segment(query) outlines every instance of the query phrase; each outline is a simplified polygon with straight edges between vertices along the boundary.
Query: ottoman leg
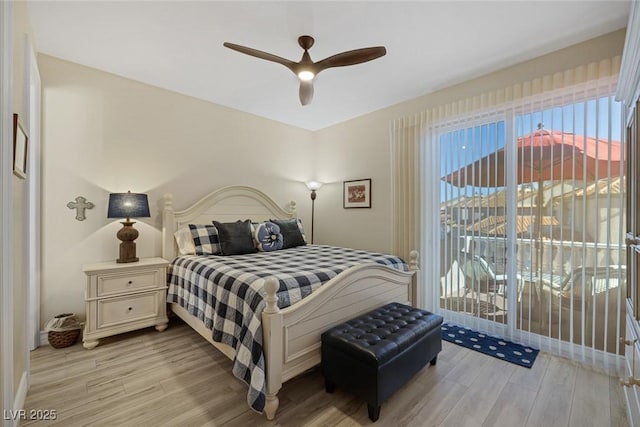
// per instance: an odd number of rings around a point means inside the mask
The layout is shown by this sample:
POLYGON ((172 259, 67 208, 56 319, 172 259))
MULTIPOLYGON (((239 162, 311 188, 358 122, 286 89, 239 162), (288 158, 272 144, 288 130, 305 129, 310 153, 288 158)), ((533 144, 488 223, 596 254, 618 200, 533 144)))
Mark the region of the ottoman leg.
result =
POLYGON ((368 404, 368 415, 370 420, 374 422, 378 420, 379 418, 380 413, 381 405, 375 406, 371 404, 368 404))
POLYGON ((436 365, 437 361, 437 355, 430 361, 430 365, 432 366, 436 365))
POLYGON ((328 379, 325 378, 325 391, 328 393, 333 393, 335 390, 335 384, 328 379))

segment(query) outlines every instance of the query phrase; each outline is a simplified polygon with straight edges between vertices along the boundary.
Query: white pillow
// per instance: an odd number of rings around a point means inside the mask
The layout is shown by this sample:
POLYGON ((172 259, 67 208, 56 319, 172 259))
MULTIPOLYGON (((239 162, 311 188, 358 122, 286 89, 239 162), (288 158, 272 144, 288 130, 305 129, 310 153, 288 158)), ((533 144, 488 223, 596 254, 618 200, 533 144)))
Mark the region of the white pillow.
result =
POLYGON ((191 231, 188 227, 184 227, 177 230, 174 234, 175 239, 179 250, 179 255, 195 255, 195 243, 194 243, 191 231))

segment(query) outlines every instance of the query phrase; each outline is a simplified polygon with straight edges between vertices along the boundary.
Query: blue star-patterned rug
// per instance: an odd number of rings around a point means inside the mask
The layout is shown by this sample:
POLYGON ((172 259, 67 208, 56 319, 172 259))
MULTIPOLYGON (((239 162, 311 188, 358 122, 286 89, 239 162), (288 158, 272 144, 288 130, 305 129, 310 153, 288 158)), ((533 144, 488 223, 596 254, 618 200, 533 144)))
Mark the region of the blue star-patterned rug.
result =
POLYGON ((442 339, 467 348, 525 367, 531 368, 539 352, 539 350, 528 347, 466 328, 449 323, 442 323, 442 339))

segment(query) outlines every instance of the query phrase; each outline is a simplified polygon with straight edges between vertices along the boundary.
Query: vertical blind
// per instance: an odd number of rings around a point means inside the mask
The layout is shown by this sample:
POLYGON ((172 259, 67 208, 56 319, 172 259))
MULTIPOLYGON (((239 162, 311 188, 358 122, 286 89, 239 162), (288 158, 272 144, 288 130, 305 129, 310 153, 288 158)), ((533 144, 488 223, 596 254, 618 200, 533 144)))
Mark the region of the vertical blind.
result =
POLYGON ((437 130, 467 119, 470 115, 480 117, 496 110, 503 110, 517 104, 532 105, 543 102, 550 103, 557 97, 554 92, 574 86, 587 85, 600 79, 611 78, 615 79, 620 69, 621 56, 610 58, 517 84, 501 89, 460 100, 392 121, 390 126, 393 212, 392 217, 392 248, 396 254, 407 256, 410 250, 420 248, 423 237, 421 233, 420 220, 414 216, 418 212, 422 212, 422 200, 414 210, 412 204, 414 200, 421 200, 427 195, 433 196, 433 188, 421 178, 424 173, 425 161, 420 157, 420 153, 427 153, 426 147, 435 147, 437 130), (412 243, 418 246, 411 247, 412 243))
MULTIPOLYGON (((547 219, 538 228, 517 236, 516 276, 518 289, 516 329, 518 338, 522 341, 614 372, 621 368, 621 359, 614 357, 623 351, 618 338, 624 335, 624 298, 626 294, 626 248, 624 244, 625 187, 623 178, 624 168, 624 152, 622 108, 614 99, 617 78, 613 76, 595 79, 554 92, 548 96, 531 97, 514 105, 514 131, 516 138, 537 133, 545 135, 553 144, 542 164, 548 173, 542 179, 534 177, 536 169, 521 167, 522 160, 532 156, 533 147, 520 145, 517 150, 515 177, 518 183, 530 183, 535 195, 530 217, 547 219)), ((525 212, 530 198, 518 197, 517 212, 525 212)))
POLYGON ((422 306, 442 312, 451 320, 590 363, 612 371, 616 370, 621 350, 616 338, 623 334, 623 309, 625 278, 623 230, 624 200, 622 124, 620 106, 613 99, 621 57, 616 57, 432 109, 391 123, 393 211, 393 251, 405 257, 412 248, 423 252, 422 306), (552 172, 542 180, 526 163, 543 151, 535 147, 536 130, 557 137, 560 149, 551 149, 541 159, 552 172), (460 180, 464 175, 470 180, 468 185, 460 180), (577 155, 584 148, 590 156, 577 155))

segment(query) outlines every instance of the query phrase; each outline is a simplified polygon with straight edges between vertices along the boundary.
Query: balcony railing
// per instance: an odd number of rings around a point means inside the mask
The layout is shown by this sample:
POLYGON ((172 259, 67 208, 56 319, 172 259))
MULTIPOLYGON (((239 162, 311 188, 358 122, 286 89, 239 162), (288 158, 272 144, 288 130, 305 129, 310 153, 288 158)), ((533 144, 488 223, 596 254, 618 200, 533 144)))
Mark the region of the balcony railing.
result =
POLYGON ((495 237, 469 236, 442 240, 441 267, 440 306, 445 309, 464 313, 505 324, 507 320, 507 298, 511 291, 517 294, 516 327, 521 330, 614 353, 620 351, 616 341, 624 327, 623 304, 626 293, 626 247, 620 244, 549 240, 543 240, 537 247, 534 239, 517 239, 516 262, 516 277, 510 281, 505 274, 507 270, 506 241, 495 237), (542 262, 540 266, 536 265, 537 251, 542 251, 542 262))

